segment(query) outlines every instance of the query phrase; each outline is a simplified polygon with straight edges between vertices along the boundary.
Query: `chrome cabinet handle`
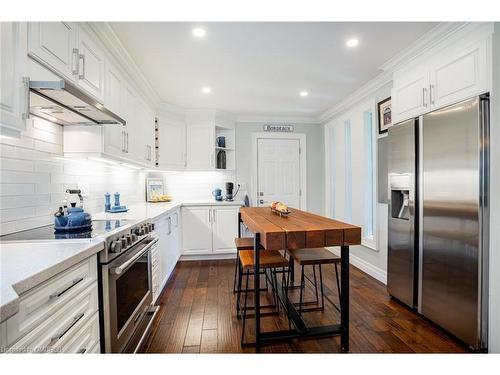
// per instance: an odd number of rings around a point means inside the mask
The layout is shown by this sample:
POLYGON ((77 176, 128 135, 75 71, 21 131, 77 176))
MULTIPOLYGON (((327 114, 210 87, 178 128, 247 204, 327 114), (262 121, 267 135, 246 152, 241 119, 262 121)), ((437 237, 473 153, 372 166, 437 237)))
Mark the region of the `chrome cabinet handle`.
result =
POLYGON ((77 315, 76 315, 70 323, 59 333, 51 337, 50 341, 49 346, 51 346, 61 339, 76 323, 82 319, 85 314, 86 313, 81 313, 77 315))
POLYGON ((129 153, 129 134, 130 133, 126 132, 126 152, 129 153))
POLYGON ((125 131, 122 131, 122 152, 125 152, 125 131))
POLYGON ((168 231, 167 235, 170 235, 172 232, 172 224, 171 217, 169 217, 167 218, 168 222, 168 231))
POLYGON ((79 277, 71 282, 71 284, 62 290, 61 291, 57 291, 48 296, 50 300, 56 299, 60 297, 65 293, 71 289, 84 280, 84 277, 79 277))
POLYGON ((430 100, 431 104, 435 104, 434 97, 434 85, 431 84, 430 87, 430 100))
POLYGON ((424 87, 422 90, 422 103, 423 107, 427 107, 426 98, 427 92, 427 88, 424 87))
POLYGON ((79 73, 79 51, 77 48, 73 48, 72 53, 72 66, 73 64, 72 73, 74 75, 78 75, 79 73))
POLYGON ((216 220, 216 214, 215 209, 212 209, 213 217, 213 221, 215 224, 216 220))
POLYGON ((22 119, 24 120, 29 119, 30 111, 30 91, 29 84, 30 80, 29 77, 23 77, 22 80, 25 92, 25 101, 24 105, 25 105, 24 111, 22 114, 22 119))
MULTIPOLYGON (((79 79, 85 79, 85 55, 83 54, 79 54, 79 61, 82 61, 82 74, 79 74, 79 79)), ((78 63, 78 65, 78 71, 81 69, 79 69, 80 67, 78 63)))

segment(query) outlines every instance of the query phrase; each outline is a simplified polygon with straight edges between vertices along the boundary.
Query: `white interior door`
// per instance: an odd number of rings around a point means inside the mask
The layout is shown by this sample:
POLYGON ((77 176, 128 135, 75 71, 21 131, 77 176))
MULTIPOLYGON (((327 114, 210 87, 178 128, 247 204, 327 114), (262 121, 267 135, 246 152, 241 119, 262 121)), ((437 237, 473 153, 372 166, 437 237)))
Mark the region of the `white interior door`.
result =
POLYGON ((257 143, 257 202, 259 206, 269 206, 272 201, 280 201, 291 207, 297 208, 301 209, 300 183, 301 179, 300 156, 300 139, 258 138, 257 143))

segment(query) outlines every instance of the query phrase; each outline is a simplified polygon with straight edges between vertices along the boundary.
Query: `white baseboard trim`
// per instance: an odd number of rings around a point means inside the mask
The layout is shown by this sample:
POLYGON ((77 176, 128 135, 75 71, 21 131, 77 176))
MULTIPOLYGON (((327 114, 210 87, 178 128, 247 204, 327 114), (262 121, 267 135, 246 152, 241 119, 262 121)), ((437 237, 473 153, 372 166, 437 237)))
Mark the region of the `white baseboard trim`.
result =
MULTIPOLYGON (((375 266, 361 258, 354 255, 350 253, 350 264, 358 268, 372 277, 381 282, 385 285, 387 285, 387 272, 375 266)), ((331 251, 336 255, 340 256, 340 248, 327 248, 331 251)))
POLYGON ((181 256, 179 260, 182 261, 189 261, 210 260, 221 260, 232 259, 236 259, 236 255, 235 253, 229 254, 218 254, 196 255, 181 255, 181 256))

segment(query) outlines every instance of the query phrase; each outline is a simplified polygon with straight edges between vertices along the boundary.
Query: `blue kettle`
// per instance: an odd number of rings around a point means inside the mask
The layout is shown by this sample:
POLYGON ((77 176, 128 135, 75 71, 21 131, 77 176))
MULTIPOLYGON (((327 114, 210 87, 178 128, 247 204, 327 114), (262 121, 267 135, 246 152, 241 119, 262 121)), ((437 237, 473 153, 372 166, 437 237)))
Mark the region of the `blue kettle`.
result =
POLYGON ((59 207, 59 209, 54 215, 54 227, 56 232, 85 231, 90 230, 92 226, 92 222, 91 215, 83 210, 83 199, 81 195, 81 190, 76 190, 68 189, 66 192, 69 194, 78 194, 80 201, 80 207, 76 207, 76 203, 71 203, 71 207, 67 207, 67 215, 65 215, 65 211, 63 207, 59 207))

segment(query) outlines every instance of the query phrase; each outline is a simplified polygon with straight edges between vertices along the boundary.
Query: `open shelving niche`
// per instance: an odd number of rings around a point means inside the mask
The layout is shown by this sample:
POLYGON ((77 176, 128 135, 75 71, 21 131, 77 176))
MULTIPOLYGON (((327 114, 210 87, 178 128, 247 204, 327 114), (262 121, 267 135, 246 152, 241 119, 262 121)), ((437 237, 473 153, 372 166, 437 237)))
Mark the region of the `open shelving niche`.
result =
POLYGON ((235 144, 235 129, 227 127, 220 125, 216 125, 215 128, 215 154, 214 152, 215 161, 214 165, 217 166, 217 155, 219 151, 224 150, 226 153, 226 169, 220 169, 216 168, 216 170, 220 170, 233 171, 236 169, 235 144), (226 147, 224 148, 217 146, 217 138, 224 135, 226 147))

